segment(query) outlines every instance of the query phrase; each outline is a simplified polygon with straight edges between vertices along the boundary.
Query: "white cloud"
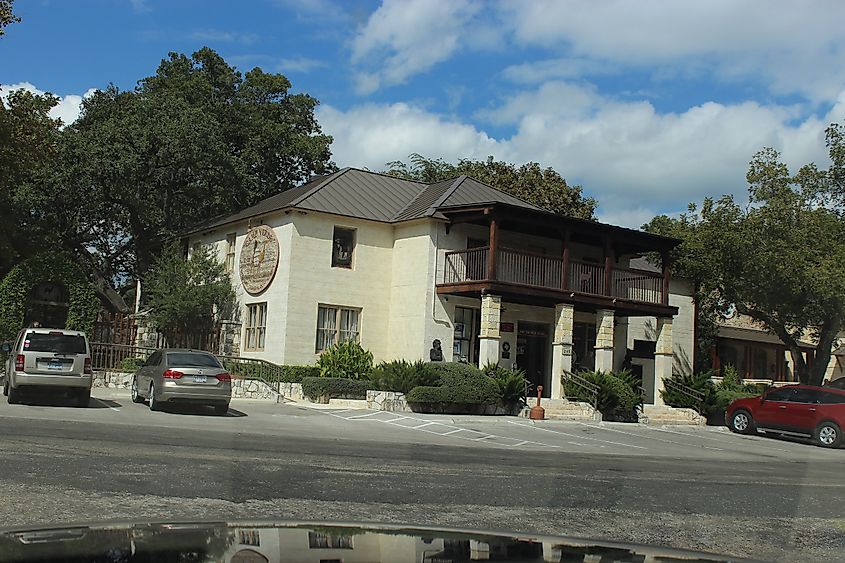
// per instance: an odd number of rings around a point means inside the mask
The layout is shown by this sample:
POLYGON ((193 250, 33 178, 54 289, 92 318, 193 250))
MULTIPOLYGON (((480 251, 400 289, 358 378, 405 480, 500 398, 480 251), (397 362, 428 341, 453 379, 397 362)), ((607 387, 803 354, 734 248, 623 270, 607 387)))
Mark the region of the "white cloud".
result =
POLYGON ((746 102, 734 104, 704 103, 676 113, 660 113, 647 101, 621 101, 603 96, 589 86, 553 82, 507 99, 498 110, 490 110, 485 116, 499 122, 515 123, 514 135, 496 139, 477 126, 405 104, 365 105, 343 111, 326 106, 320 108, 317 115, 325 131, 334 136, 333 155, 340 165, 365 166, 379 171, 391 160, 406 160, 411 152, 455 162, 461 158, 484 158, 488 155, 515 163, 533 161, 556 168, 570 183, 580 184, 600 202, 599 217, 614 223, 637 227, 658 213, 686 208, 687 203, 730 192, 744 198, 747 163, 756 152, 770 145, 779 150, 793 171, 809 161, 828 167, 823 131, 830 122, 845 120, 845 89, 828 115, 802 118, 795 107, 746 102))
MULTIPOLYGON (((78 118, 82 101, 97 91, 95 88, 90 88, 83 95, 71 94, 63 96, 58 96, 58 101, 57 105, 53 107, 49 113, 52 118, 60 118, 65 126, 72 123, 78 118)), ((28 82, 23 82, 9 85, 0 85, 0 98, 5 99, 11 91, 23 89, 42 96, 46 92, 37 88, 32 84, 28 82)))
POLYGON ((588 74, 592 75, 614 73, 618 68, 609 64, 602 64, 596 61, 585 58, 559 58, 535 61, 508 66, 503 71, 503 76, 513 82, 527 84, 537 84, 556 79, 572 79, 588 74))
POLYGON ((235 42, 248 45, 256 43, 259 39, 259 35, 252 33, 248 33, 234 32, 210 29, 198 30, 191 33, 190 38, 197 41, 234 43, 235 42))
POLYGON ((315 69, 327 67, 328 63, 324 61, 317 59, 305 57, 284 58, 279 62, 278 69, 281 72, 295 72, 306 73, 315 69))
POLYGON ((845 3, 816 0, 797 2, 790 0, 711 0, 707 2, 677 2, 658 0, 612 0, 598 3, 588 0, 533 0, 529 2, 501 2, 502 21, 511 26, 515 40, 519 44, 565 50, 574 57, 630 65, 668 66, 682 72, 694 58, 700 71, 728 80, 756 77, 765 80, 776 93, 801 93, 816 101, 833 99, 845 86, 845 79, 839 69, 845 52, 845 38, 841 24, 845 17, 845 3))
POLYGON ((352 44, 352 63, 359 67, 367 67, 362 71, 367 77, 356 81, 362 94, 370 92, 382 84, 393 85, 404 83, 410 76, 427 71, 436 64, 449 58, 460 48, 467 45, 479 47, 495 43, 496 28, 487 27, 470 42, 466 38, 473 37, 466 28, 482 7, 474 0, 385 0, 359 31, 352 44))

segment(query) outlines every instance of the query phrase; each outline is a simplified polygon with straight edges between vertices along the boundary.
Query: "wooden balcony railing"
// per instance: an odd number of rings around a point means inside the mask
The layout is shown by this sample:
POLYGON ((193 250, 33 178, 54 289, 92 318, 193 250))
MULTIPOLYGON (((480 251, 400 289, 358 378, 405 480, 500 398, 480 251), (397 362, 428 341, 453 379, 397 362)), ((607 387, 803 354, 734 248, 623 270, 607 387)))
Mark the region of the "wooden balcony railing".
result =
POLYGON ((568 291, 656 304, 662 304, 663 279, 661 274, 638 270, 614 268, 611 273, 609 287, 605 287, 605 267, 599 264, 570 260, 568 272, 564 273, 564 259, 503 248, 497 251, 495 263, 495 279, 488 279, 487 265, 489 254, 488 246, 470 249, 450 252, 445 254, 444 284, 456 284, 477 281, 497 281, 526 286, 568 291), (563 284, 564 278, 568 284, 563 284))

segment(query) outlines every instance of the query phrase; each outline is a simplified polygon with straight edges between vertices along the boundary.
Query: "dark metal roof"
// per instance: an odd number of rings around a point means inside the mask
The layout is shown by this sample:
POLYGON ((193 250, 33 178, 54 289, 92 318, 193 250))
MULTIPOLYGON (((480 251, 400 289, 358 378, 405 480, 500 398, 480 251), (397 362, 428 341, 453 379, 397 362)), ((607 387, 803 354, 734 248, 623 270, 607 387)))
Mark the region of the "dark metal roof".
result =
POLYGON ((449 207, 470 205, 486 203, 503 203, 536 210, 540 210, 540 208, 496 189, 470 177, 463 176, 458 179, 456 184, 446 198, 442 201, 438 203, 437 207, 449 207))
POLYGON ((402 221, 432 215, 436 210, 436 203, 444 194, 458 179, 452 178, 428 186, 398 214, 392 219, 395 221, 402 221))
POLYGON ((383 222, 389 222, 428 187, 424 184, 391 176, 354 169, 345 169, 336 175, 320 184, 309 194, 292 203, 297 208, 323 212, 383 222))

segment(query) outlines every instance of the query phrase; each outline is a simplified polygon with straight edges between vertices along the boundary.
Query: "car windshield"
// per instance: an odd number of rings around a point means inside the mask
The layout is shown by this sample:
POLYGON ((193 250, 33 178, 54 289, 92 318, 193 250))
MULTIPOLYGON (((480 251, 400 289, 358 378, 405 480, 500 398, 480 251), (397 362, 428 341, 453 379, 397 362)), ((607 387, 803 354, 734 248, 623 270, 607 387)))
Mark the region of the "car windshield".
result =
POLYGON ((167 355, 167 365, 173 367, 210 367, 221 368, 220 362, 213 356, 208 354, 189 352, 169 352, 167 355))
POLYGON ((23 343, 23 350, 29 352, 51 352, 59 354, 83 354, 87 353, 85 338, 79 335, 69 335, 58 333, 44 333, 30 332, 25 335, 23 343))

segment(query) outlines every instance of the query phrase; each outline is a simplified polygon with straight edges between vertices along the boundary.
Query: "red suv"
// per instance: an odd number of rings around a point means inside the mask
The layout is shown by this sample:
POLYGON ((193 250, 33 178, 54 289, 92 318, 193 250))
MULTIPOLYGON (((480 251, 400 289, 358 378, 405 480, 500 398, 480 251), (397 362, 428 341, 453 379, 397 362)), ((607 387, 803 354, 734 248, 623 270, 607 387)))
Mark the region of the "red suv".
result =
POLYGON ((731 403, 726 412, 726 422, 731 431, 739 433, 754 433, 758 430, 771 433, 811 437, 816 444, 823 447, 837 447, 843 442, 842 431, 845 426, 845 391, 828 387, 819 387, 800 385, 790 385, 769 390, 758 397, 738 399, 731 403))

